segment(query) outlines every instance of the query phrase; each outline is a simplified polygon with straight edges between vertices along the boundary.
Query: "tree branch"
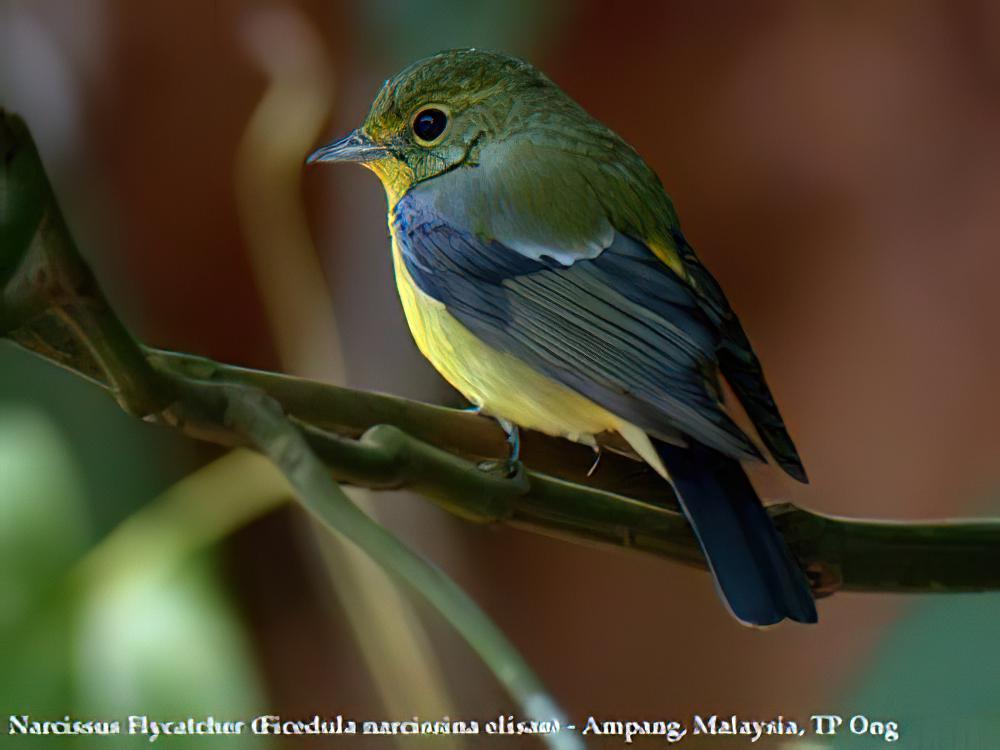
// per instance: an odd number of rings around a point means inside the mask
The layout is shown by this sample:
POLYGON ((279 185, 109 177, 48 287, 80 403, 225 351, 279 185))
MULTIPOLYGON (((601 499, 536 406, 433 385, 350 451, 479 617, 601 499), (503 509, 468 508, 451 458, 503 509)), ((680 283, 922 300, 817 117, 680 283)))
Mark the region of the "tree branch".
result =
MULTIPOLYGON (((530 667, 495 624, 446 574, 414 553, 351 502, 274 399, 251 384, 223 383, 183 376, 168 367, 158 367, 117 318, 73 244, 48 183, 30 135, 20 120, 0 112, 0 332, 27 348, 105 385, 127 412, 229 445, 246 445, 268 456, 288 479, 300 504, 333 531, 343 535, 389 572, 427 599, 469 643, 517 702, 526 718, 540 722, 565 722, 560 711, 530 667), (38 221, 33 233, 26 228, 24 216, 38 221)), ((554 750, 577 750, 583 746, 576 734, 555 732, 539 737, 554 750)))
MULTIPOLYGON (((594 457, 588 448, 528 431, 524 436, 522 454, 527 471, 510 480, 480 470, 474 462, 504 454, 503 434, 491 421, 472 414, 379 394, 360 392, 299 378, 224 365, 200 357, 146 348, 136 342, 113 313, 72 243, 22 124, 7 116, 2 147, 4 173, 0 193, 0 332, 21 346, 106 387, 127 411, 201 439, 225 445, 247 444, 247 436, 203 412, 193 394, 206 385, 239 386, 261 391, 276 402, 337 480, 377 489, 409 487, 463 518, 484 522, 499 522, 551 536, 636 549, 702 568, 706 565, 686 522, 674 509, 668 487, 644 465, 625 456, 606 453, 594 475, 587 474, 594 457)), ((1000 521, 918 523, 863 521, 833 518, 786 504, 769 508, 779 529, 812 578, 819 595, 837 591, 972 591, 1000 589, 1000 521)))

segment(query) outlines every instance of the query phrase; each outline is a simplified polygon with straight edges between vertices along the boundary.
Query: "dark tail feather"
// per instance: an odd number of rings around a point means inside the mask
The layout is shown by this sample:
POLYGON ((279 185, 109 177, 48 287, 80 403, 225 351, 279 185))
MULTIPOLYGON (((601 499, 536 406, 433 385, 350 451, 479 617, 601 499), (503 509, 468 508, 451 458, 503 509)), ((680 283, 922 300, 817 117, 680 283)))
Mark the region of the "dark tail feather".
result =
POLYGON ((786 618, 805 623, 817 623, 817 615, 811 591, 804 574, 774 526, 739 462, 692 440, 689 449, 658 442, 655 447, 670 476, 685 514, 691 523, 704 552, 723 598, 734 615, 744 623, 761 626, 774 624, 786 618))

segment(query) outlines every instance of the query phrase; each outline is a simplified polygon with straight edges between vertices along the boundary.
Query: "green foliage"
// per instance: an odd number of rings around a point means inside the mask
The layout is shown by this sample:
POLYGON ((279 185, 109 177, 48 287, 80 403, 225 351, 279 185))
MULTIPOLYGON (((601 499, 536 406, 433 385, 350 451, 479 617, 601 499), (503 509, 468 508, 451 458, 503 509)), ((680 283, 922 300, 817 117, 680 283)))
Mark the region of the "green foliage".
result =
MULTIPOLYGON (((217 577, 212 553, 174 559, 163 555, 163 548, 138 538, 127 548, 134 554, 123 564, 97 567, 98 575, 78 576, 79 561, 94 551, 94 501, 116 495, 111 474, 104 476, 103 491, 91 498, 72 442, 44 410, 13 400, 9 389, 0 405, 0 663, 4 664, 0 687, 0 716, 27 714, 38 720, 59 720, 64 717, 122 719, 131 712, 168 720, 202 715, 208 706, 218 718, 245 718, 261 711, 264 703, 244 629, 217 577)), ((171 747, 264 747, 263 738, 241 737, 237 744, 221 738, 171 738, 171 747)), ((149 742, 139 736, 114 740, 114 747, 142 747, 149 742)), ((39 747, 39 737, 12 737, 9 746, 39 747)), ((59 743, 71 747, 87 747, 92 740, 79 736, 59 743)), ((114 429, 105 432, 102 446, 118 445, 114 429)), ((119 457, 106 453, 103 462, 110 467, 119 457)), ((189 533, 196 536, 202 530, 192 525, 189 533)), ((143 499, 124 493, 135 504, 143 499)))
MULTIPOLYGON (((937 750, 941 748, 1000 748, 1000 712, 997 705, 1000 692, 1000 650, 996 648, 997 624, 1000 620, 1000 597, 971 594, 926 600, 908 608, 906 614, 885 633, 873 659, 856 678, 858 686, 840 712, 847 722, 857 714, 876 721, 895 721, 899 726, 898 746, 920 750, 937 750)), ((848 726, 841 729, 831 747, 845 749, 886 747, 885 740, 877 736, 851 734, 848 726)))
MULTIPOLYGON (((244 720, 266 710, 250 647, 241 622, 230 605, 210 556, 187 561, 180 569, 164 571, 154 562, 124 569, 116 580, 104 581, 91 589, 81 607, 77 632, 76 676, 79 687, 78 705, 82 715, 104 717, 148 716, 154 720, 201 719, 210 714, 220 721, 244 720)), ((267 738, 246 734, 239 737, 212 737, 170 736, 170 747, 182 749, 207 747, 258 748, 266 746, 267 738)), ((140 747, 149 741, 138 735, 122 745, 140 747)))
POLYGON ((62 435, 42 413, 28 407, 0 402, 0 663, 4 664, 0 688, 0 716, 35 708, 56 710, 69 705, 73 679, 69 667, 72 658, 73 610, 69 602, 57 601, 48 607, 45 600, 90 542, 89 525, 79 484, 79 474, 62 435))

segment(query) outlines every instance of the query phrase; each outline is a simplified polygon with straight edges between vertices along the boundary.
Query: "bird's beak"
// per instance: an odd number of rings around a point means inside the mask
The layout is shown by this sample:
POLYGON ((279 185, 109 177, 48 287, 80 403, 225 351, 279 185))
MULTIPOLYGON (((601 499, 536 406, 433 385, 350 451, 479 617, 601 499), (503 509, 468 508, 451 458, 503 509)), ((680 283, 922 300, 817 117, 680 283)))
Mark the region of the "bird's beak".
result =
POLYGON ((306 163, 311 164, 318 162, 347 162, 364 163, 383 158, 387 153, 386 149, 373 141, 360 130, 355 130, 347 136, 341 139, 330 143, 316 150, 307 158, 306 163))

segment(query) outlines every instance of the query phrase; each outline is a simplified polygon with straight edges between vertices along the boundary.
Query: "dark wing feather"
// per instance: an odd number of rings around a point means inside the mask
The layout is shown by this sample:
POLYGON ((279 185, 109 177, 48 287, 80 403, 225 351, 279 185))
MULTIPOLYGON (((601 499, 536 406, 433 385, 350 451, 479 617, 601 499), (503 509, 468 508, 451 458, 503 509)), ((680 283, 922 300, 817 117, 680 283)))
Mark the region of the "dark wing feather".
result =
POLYGON ((477 336, 498 350, 511 353, 541 372, 571 388, 656 437, 675 441, 678 431, 736 458, 760 458, 760 453, 723 410, 719 400, 716 353, 721 342, 719 330, 700 303, 696 294, 641 243, 618 232, 609 246, 597 255, 564 265, 544 257, 531 259, 494 240, 481 239, 469 230, 446 221, 411 193, 400 201, 394 212, 395 230, 408 271, 422 291, 436 299, 477 336))
POLYGON ((699 261, 680 231, 675 229, 672 233, 675 246, 696 289, 703 309, 720 331, 720 345, 717 353, 720 370, 752 422, 765 446, 784 471, 801 482, 809 482, 800 457, 782 418, 764 375, 762 367, 737 316, 732 310, 720 286, 699 261))

